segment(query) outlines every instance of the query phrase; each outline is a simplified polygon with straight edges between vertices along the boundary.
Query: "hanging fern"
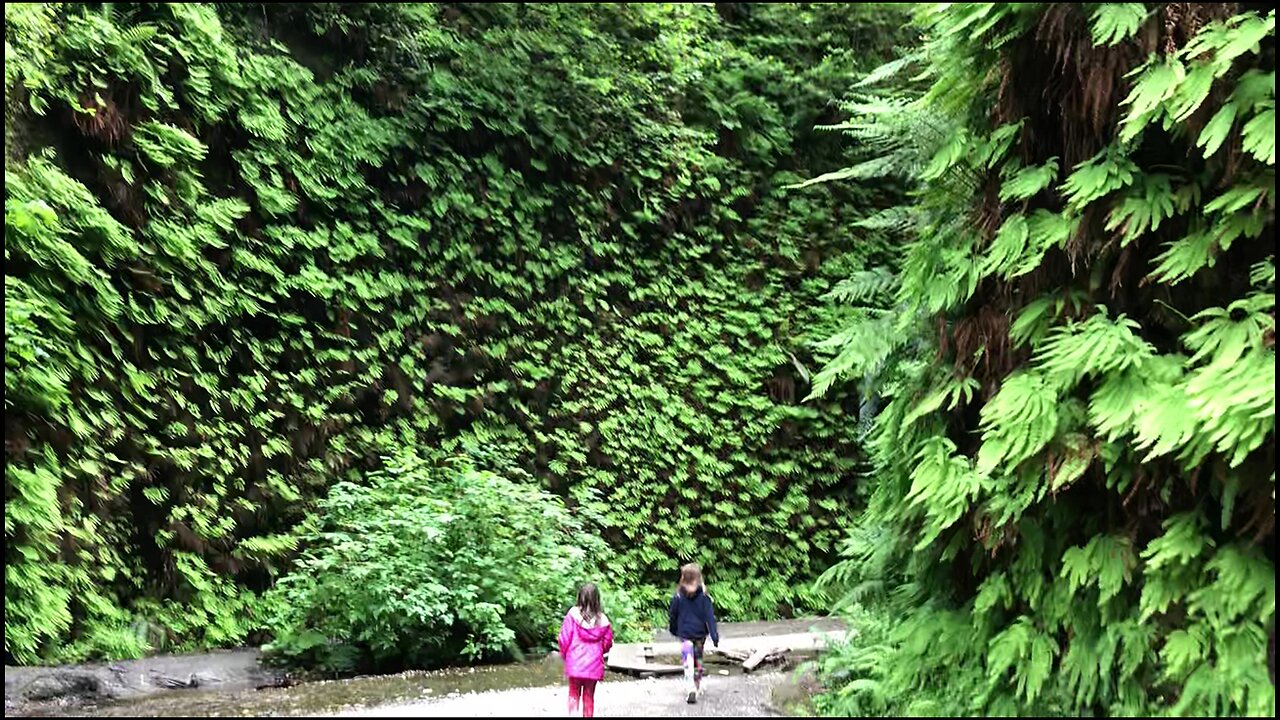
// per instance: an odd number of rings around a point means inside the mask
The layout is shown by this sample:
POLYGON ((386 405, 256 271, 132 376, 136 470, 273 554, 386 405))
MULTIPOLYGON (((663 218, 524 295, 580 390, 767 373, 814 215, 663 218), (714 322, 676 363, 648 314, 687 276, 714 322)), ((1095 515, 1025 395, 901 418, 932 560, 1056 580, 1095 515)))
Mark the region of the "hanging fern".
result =
POLYGON ((868 503, 827 581, 847 594, 859 631, 823 662, 829 688, 819 705, 835 714, 1273 715, 1275 404, 1274 230, 1274 12, 1230 5, 1121 3, 1088 5, 962 4, 918 11, 926 44, 910 62, 934 83, 909 107, 958 128, 946 141, 904 135, 895 147, 914 145, 933 157, 913 174, 916 217, 897 279, 893 316, 856 316, 826 344, 834 358, 819 374, 825 387, 875 371, 888 404, 877 416, 868 503), (867 351, 888 326, 913 333, 867 351), (978 391, 956 396, 957 378, 978 391))

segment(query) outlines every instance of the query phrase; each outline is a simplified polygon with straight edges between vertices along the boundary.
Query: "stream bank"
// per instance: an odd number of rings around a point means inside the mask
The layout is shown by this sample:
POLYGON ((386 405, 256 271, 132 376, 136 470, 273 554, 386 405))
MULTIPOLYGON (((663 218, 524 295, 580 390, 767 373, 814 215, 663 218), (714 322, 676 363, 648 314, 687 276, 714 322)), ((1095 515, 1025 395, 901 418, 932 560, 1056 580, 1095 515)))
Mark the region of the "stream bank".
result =
MULTIPOLYGON (((51 667, 6 667, 6 716, 296 716, 319 715, 366 716, 389 715, 445 716, 457 713, 473 716, 564 715, 563 665, 555 652, 538 661, 308 682, 281 688, 287 678, 279 671, 262 665, 258 650, 242 649, 187 655, 162 656, 114 663, 51 667)), ((679 678, 636 679, 610 672, 598 691, 597 714, 642 716, 685 715, 777 715, 805 686, 790 669, 819 644, 817 636, 844 628, 838 621, 806 619, 765 623, 726 623, 721 626, 722 646, 774 646, 781 640, 797 650, 787 665, 745 674, 739 664, 707 654, 707 692, 703 703, 688 707, 679 696, 679 678)), ((614 652, 640 652, 647 646, 655 650, 659 660, 677 662, 674 657, 664 657, 673 640, 663 632, 657 632, 653 643, 615 646, 614 652)))
POLYGON ((306 716, 327 715, 355 709, 401 704, 436 697, 460 696, 497 689, 548 684, 560 681, 561 669, 558 662, 547 661, 428 671, 412 671, 394 675, 311 681, 289 687, 239 688, 224 687, 155 693, 150 695, 79 702, 58 701, 28 703, 13 714, 35 717, 67 716, 120 717, 306 716))
POLYGON ((281 671, 262 665, 260 650, 248 648, 179 655, 162 655, 133 660, 48 667, 39 666, 5 667, 5 715, 26 714, 28 709, 41 707, 71 709, 82 705, 118 701, 127 701, 159 694, 169 694, 181 690, 180 694, 214 690, 230 692, 277 686, 286 680, 281 671))

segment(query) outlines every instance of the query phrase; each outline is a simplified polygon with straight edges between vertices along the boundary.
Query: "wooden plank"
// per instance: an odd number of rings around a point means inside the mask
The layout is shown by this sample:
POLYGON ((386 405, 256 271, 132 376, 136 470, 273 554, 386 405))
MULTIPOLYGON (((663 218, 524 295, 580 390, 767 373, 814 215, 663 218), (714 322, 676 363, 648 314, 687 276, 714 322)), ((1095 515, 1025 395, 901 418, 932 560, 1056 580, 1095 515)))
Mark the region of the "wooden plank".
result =
POLYGON ((678 665, 669 665, 652 663, 646 659, 637 657, 633 658, 614 658, 610 657, 607 661, 606 665, 609 670, 636 675, 649 674, 656 675, 671 675, 683 673, 683 667, 678 665))
POLYGON ((716 648, 713 652, 717 655, 730 659, 739 663, 746 661, 750 657, 750 653, 733 650, 728 650, 720 648, 716 648))
POLYGON ((754 670, 764 659, 768 653, 768 651, 764 649, 757 649, 742 663, 743 669, 748 672, 754 670))
POLYGON ((789 652, 789 648, 774 648, 770 649, 757 649, 748 659, 743 662, 743 670, 750 673, 765 661, 773 662, 780 660, 785 653, 789 652))

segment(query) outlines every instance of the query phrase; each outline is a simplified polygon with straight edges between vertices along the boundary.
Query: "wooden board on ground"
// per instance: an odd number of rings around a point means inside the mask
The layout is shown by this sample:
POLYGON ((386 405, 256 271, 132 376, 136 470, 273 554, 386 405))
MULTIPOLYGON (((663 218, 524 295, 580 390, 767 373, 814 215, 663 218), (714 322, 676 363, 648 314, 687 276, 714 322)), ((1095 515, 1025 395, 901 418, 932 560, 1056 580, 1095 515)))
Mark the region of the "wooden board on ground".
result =
POLYGON ((734 650, 729 650, 718 648, 714 649, 715 654, 729 659, 738 663, 744 662, 750 657, 750 653, 734 650))
POLYGON ((789 651, 789 648, 773 648, 771 649, 758 649, 754 652, 743 663, 743 669, 747 672, 751 672, 761 664, 767 661, 771 662, 779 660, 789 651))
POLYGON ((655 676, 679 674, 683 673, 683 667, 678 665, 657 664, 641 657, 632 657, 628 658, 622 657, 616 658, 610 657, 606 663, 607 668, 612 671, 626 673, 639 676, 655 676))

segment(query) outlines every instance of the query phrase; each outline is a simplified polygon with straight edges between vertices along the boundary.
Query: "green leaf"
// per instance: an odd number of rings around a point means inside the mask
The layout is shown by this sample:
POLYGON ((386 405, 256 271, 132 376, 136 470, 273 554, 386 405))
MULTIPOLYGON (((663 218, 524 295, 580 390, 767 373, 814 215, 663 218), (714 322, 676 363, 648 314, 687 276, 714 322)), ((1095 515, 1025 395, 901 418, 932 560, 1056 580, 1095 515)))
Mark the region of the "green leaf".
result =
POLYGON ((1049 186, 1058 177, 1058 162, 1055 156, 1042 165, 1023 168, 1001 184, 1000 197, 1002 201, 1021 200, 1031 198, 1049 186))
POLYGON ((1102 3, 1095 6, 1091 18, 1091 34, 1095 45, 1113 45, 1132 37, 1149 15, 1144 3, 1102 3))

